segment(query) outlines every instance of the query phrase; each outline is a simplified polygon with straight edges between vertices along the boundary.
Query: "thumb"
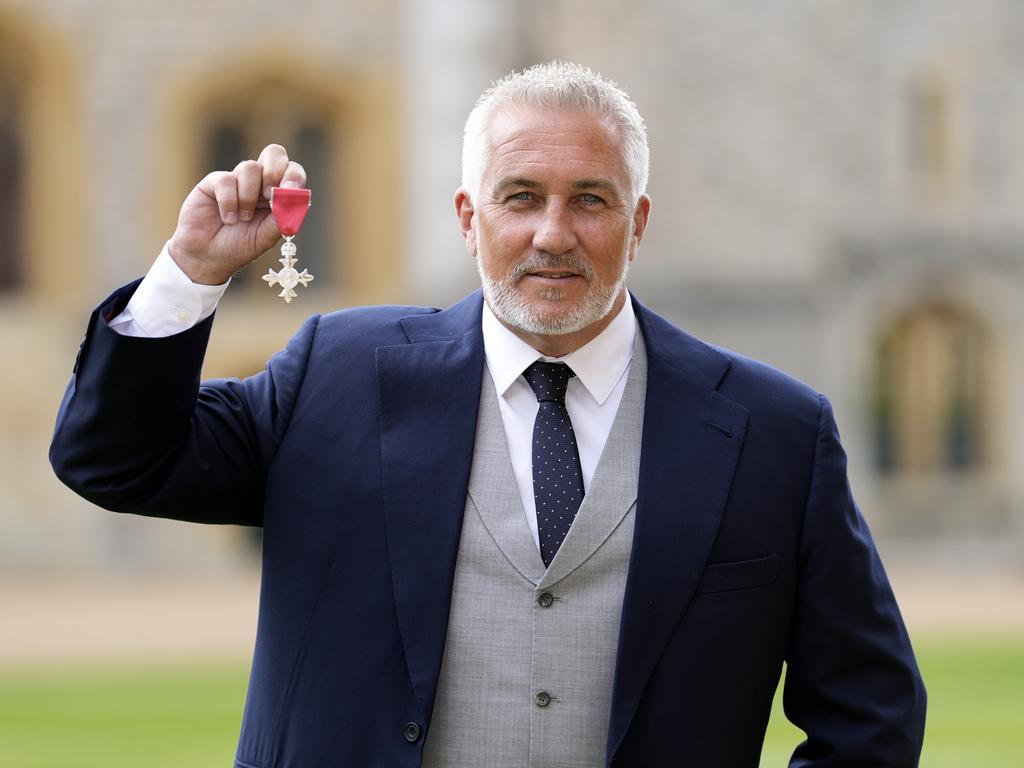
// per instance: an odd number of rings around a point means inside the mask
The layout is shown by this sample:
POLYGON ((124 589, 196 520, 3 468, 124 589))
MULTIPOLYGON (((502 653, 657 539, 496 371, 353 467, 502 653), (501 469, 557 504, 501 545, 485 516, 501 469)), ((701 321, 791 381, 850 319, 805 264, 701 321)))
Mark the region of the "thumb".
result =
POLYGON ((257 211, 257 215, 261 213, 265 214, 257 226, 256 232, 254 237, 255 245, 259 253, 263 253, 273 247, 281 235, 279 228, 270 211, 257 211))

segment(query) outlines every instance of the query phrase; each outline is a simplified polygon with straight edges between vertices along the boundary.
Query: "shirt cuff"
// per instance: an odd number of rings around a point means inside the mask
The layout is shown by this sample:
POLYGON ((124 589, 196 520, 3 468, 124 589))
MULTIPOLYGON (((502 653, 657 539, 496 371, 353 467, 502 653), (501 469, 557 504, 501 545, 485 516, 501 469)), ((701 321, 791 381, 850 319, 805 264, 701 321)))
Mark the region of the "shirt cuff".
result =
POLYGON ((124 311, 108 323, 110 328, 123 335, 139 337, 157 338, 169 336, 188 330, 212 315, 230 280, 224 284, 212 286, 194 283, 188 277, 172 259, 166 243, 156 260, 130 300, 124 311))

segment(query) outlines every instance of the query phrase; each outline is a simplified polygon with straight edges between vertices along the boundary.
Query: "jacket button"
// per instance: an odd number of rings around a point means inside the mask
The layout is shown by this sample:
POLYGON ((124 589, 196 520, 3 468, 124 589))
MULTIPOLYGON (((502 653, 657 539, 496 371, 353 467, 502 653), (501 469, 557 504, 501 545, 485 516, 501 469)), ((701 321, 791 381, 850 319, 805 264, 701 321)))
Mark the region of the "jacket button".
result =
POLYGON ((535 694, 535 702, 537 706, 542 708, 546 707, 550 704, 552 699, 549 693, 545 691, 541 691, 535 694))
POLYGON ((554 603, 554 599, 551 593, 547 592, 543 592, 538 596, 537 601, 540 606, 545 608, 549 607, 554 603))
POLYGON ((419 725, 414 722, 408 722, 404 728, 404 736, 407 742, 414 743, 419 739, 421 733, 419 725))

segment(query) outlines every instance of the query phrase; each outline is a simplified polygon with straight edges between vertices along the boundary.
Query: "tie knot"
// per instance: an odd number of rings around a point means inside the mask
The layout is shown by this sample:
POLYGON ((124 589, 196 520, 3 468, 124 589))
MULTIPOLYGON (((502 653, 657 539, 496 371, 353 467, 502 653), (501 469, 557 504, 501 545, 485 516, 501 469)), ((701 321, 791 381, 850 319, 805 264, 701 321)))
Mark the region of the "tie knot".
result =
POLYGON ((568 381, 576 375, 569 366, 563 363, 552 363, 537 361, 527 368, 523 375, 533 390, 539 402, 555 402, 564 404, 565 397, 568 381))

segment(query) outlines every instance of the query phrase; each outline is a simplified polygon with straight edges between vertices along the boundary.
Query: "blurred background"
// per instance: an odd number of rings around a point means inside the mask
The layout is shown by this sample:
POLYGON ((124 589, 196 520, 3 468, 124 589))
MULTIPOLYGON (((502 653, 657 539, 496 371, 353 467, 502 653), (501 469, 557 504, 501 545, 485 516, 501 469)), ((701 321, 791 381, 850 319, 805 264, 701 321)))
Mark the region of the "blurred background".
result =
MULTIPOLYGON (((460 177, 461 125, 481 90, 511 69, 558 57, 583 63, 620 83, 636 101, 650 131, 652 220, 630 282, 640 300, 698 336, 783 368, 831 397, 847 451, 854 491, 872 527, 917 647, 932 697, 924 766, 1017 765, 1024 739, 1024 302, 1024 4, 1014 0, 630 0, 293 0, 175 0, 0 0, 0 612, 0 766, 229 765, 240 719, 258 595, 259 532, 114 516, 77 499, 53 477, 46 459, 50 430, 90 309, 117 286, 144 274, 174 226, 181 199, 208 170, 231 167, 273 140, 307 168, 314 205, 299 240, 301 261, 318 279, 288 307, 258 278, 276 258, 269 254, 233 282, 220 308, 205 374, 243 377, 260 369, 310 312, 379 302, 448 305, 476 286, 476 274, 459 236, 452 199, 460 177)), ((799 734, 774 718, 764 764, 782 765, 799 734)))

